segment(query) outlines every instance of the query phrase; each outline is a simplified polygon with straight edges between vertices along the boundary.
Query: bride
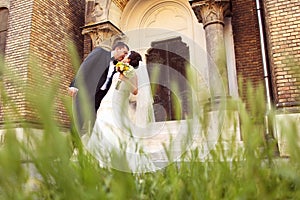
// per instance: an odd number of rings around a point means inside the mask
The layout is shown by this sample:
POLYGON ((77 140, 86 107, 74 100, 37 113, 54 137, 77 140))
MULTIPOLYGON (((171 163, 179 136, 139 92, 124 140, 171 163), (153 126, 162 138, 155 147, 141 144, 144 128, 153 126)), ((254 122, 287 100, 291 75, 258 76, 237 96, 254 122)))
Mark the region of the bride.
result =
POLYGON ((154 116, 152 108, 150 85, 146 67, 140 65, 142 58, 140 54, 132 50, 127 57, 121 62, 126 63, 135 68, 132 76, 126 75, 125 71, 117 72, 113 75, 112 84, 107 94, 103 99, 97 112, 97 118, 93 130, 89 139, 86 144, 87 149, 99 162, 101 167, 110 167, 118 170, 136 173, 142 172, 153 171, 157 169, 148 156, 144 153, 139 141, 141 137, 141 130, 145 129, 147 123, 154 120, 154 116), (136 104, 130 104, 129 102, 132 97, 136 97, 136 104))

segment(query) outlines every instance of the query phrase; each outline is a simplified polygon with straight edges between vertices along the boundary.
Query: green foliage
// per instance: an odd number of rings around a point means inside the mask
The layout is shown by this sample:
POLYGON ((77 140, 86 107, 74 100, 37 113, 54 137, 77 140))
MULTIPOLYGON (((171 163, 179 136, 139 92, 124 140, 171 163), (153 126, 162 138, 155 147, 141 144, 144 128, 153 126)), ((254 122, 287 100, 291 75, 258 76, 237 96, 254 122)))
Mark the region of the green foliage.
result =
MULTIPOLYGON (((225 147, 221 140, 214 149, 210 152, 210 156, 204 160, 199 159, 200 147, 184 153, 181 159, 185 162, 174 162, 162 169, 151 173, 133 174, 119 171, 112 169, 99 167, 98 162, 89 154, 83 148, 75 128, 65 132, 60 128, 53 116, 55 109, 55 102, 57 98, 61 98, 72 120, 71 100, 66 98, 56 96, 59 85, 59 79, 54 79, 51 84, 47 83, 47 91, 37 94, 31 92, 37 90, 36 86, 45 84, 44 79, 35 77, 36 84, 26 88, 26 96, 30 104, 35 108, 37 117, 40 121, 40 128, 37 129, 27 124, 20 124, 18 128, 7 118, 2 127, 5 132, 5 141, 0 148, 0 199, 100 199, 250 199, 297 199, 300 195, 300 151, 297 141, 298 141, 296 124, 291 123, 287 125, 285 132, 288 136, 290 158, 281 158, 274 156, 274 144, 270 143, 264 138, 265 118, 264 96, 261 88, 255 90, 250 85, 248 94, 256 96, 255 101, 251 102, 250 109, 246 109, 242 100, 227 102, 228 110, 227 114, 229 118, 233 119, 233 111, 239 113, 240 125, 243 141, 243 148, 237 148, 233 140, 225 147), (17 128, 24 130, 21 136, 17 128), (73 153, 76 146, 76 154, 73 153)), ((2 104, 14 105, 9 98, 2 81, 1 83, 1 100, 2 104)), ((207 119, 196 120, 200 123, 207 123, 207 119)), ((34 68, 33 72, 37 72, 40 68, 34 68)), ((239 122, 233 121, 236 127, 239 122)), ((166 146, 166 151, 170 150, 166 146)))

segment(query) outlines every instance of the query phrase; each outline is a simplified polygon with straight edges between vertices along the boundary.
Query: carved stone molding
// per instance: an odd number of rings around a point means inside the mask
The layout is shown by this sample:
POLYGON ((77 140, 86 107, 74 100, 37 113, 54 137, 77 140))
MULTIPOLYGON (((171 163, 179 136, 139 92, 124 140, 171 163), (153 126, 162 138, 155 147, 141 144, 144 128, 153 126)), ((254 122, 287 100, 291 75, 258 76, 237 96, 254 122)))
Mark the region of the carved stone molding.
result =
POLYGON ((9 10, 10 5, 10 1, 8 0, 0 0, 0 9, 1 7, 8 8, 9 10))
POLYGON ((105 21, 107 21, 109 16, 108 17, 110 6, 112 1, 110 0, 86 0, 86 7, 85 20, 85 24, 88 25, 105 21))
POLYGON ((224 17, 230 16, 231 15, 231 11, 230 4, 231 0, 198 0, 194 1, 190 1, 190 3, 195 14, 197 18, 200 23, 203 23, 204 29, 207 25, 217 23, 224 25, 224 17))
POLYGON ((106 22, 100 23, 87 26, 83 27, 82 34, 87 34, 91 37, 93 46, 93 48, 100 46, 105 49, 110 50, 111 50, 112 45, 114 44, 116 40, 121 40, 125 37, 124 36, 121 30, 120 30, 110 22, 108 21, 106 22))
POLYGON ((130 0, 112 0, 113 3, 123 11, 126 5, 129 1, 130 0))

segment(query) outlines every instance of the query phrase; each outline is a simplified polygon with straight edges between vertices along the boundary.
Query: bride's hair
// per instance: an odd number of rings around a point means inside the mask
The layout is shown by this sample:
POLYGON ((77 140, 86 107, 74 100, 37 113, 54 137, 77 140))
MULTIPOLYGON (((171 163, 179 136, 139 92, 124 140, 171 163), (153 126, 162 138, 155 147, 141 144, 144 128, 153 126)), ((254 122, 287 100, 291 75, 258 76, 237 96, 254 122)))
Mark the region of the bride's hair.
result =
POLYGON ((139 61, 142 61, 142 58, 140 54, 134 51, 130 51, 130 53, 128 57, 130 60, 129 64, 135 68, 135 69, 139 67, 139 61))

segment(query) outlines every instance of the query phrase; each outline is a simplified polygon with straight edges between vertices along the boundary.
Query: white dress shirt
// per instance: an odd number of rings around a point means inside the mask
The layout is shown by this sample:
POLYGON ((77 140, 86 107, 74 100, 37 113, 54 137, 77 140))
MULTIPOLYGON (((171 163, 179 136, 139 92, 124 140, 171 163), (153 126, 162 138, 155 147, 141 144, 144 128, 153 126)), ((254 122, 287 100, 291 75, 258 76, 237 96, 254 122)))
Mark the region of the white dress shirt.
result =
MULTIPOLYGON (((102 90, 106 90, 107 89, 107 85, 111 76, 112 76, 114 69, 115 66, 114 65, 112 60, 111 59, 108 71, 106 80, 100 89, 102 90)), ((111 54, 111 58, 112 58, 114 54, 112 51, 111 54)))

